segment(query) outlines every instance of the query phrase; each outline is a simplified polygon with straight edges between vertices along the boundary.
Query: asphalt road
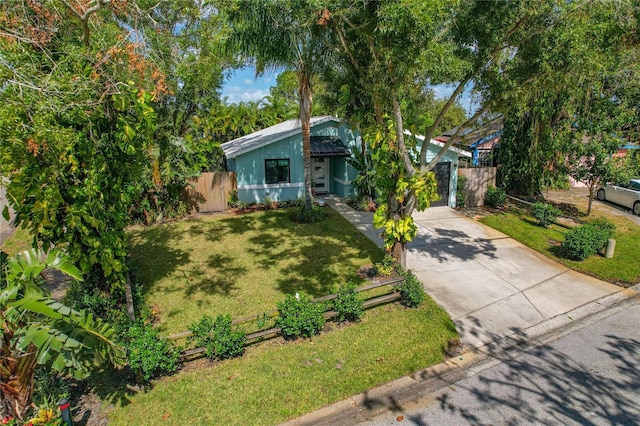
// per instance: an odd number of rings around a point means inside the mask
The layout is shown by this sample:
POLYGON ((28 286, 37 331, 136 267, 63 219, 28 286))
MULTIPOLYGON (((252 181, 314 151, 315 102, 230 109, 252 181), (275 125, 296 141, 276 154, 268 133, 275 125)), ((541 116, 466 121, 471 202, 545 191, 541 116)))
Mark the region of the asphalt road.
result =
POLYGON ((362 424, 369 425, 602 425, 640 425, 640 302, 636 298, 576 325, 548 339, 546 343, 524 353, 507 353, 477 369, 479 373, 436 392, 408 407, 397 408, 362 424))

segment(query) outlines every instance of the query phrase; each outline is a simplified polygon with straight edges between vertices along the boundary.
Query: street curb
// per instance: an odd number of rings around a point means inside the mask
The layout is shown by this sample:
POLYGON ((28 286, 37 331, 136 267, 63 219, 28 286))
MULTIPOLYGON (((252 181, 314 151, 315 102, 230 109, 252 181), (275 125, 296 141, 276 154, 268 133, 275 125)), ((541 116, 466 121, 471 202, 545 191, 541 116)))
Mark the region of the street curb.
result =
POLYGON ((474 375, 501 362, 499 355, 509 351, 525 351, 544 344, 558 337, 563 329, 567 330, 565 334, 570 332, 570 328, 582 320, 600 313, 635 298, 640 299, 640 283, 632 287, 621 290, 590 302, 577 308, 524 329, 477 348, 465 348, 464 352, 441 363, 390 382, 286 422, 282 426, 333 425, 350 425, 370 419, 390 410, 406 410, 419 403, 428 400, 430 394, 463 379, 474 375))

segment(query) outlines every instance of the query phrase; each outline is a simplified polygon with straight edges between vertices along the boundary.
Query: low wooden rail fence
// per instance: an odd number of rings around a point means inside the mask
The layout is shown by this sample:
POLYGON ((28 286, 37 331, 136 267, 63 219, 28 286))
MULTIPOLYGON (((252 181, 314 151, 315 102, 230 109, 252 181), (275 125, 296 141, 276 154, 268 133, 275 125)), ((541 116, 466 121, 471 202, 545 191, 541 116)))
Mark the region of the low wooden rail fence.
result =
MULTIPOLYGON (((526 210, 529 214, 531 211, 534 203, 512 196, 507 194, 506 196, 509 201, 521 211, 526 210)), ((562 218, 581 224, 587 223, 585 221, 577 217, 562 214, 557 217, 562 218)), ((567 227, 558 223, 558 225, 567 227)))
MULTIPOLYGON (((395 286, 405 281, 405 277, 398 277, 384 280, 381 280, 356 288, 354 292, 359 293, 368 291, 387 286, 391 286, 391 292, 378 296, 364 300, 364 308, 366 309, 391 302, 396 300, 400 297, 400 293, 395 288, 395 286)), ((280 333, 281 329, 277 327, 268 329, 255 331, 246 335, 246 346, 255 343, 269 337, 273 337, 280 333)), ((239 318, 232 321, 232 325, 241 325, 255 321, 259 321, 270 318, 276 318, 279 314, 278 310, 273 310, 266 313, 239 318)), ((199 347, 197 348, 183 350, 181 354, 183 361, 188 361, 204 356, 205 348, 199 347)), ((186 331, 167 336, 168 340, 177 340, 190 337, 193 333, 190 331, 186 331)), ((337 298, 337 293, 313 299, 316 303, 328 301, 337 298)), ((334 318, 337 314, 334 310, 324 312, 325 321, 334 318)))

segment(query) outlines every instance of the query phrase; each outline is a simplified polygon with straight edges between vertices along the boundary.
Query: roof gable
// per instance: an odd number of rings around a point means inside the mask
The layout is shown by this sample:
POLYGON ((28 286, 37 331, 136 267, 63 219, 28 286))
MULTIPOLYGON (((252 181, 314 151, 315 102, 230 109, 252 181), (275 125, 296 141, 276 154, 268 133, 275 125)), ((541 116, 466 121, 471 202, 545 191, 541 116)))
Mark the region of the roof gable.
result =
MULTIPOLYGON (((452 146, 448 148, 448 151, 454 152, 459 156, 468 157, 472 157, 471 153, 465 150, 457 148, 452 146)), ((441 148, 445 146, 445 143, 439 141, 435 139, 431 139, 428 145, 432 145, 441 148)), ((415 135, 409 131, 405 129, 404 134, 414 137, 422 141, 425 141, 425 136, 416 134, 415 135)))
MULTIPOLYGON (((238 156, 294 135, 301 133, 301 124, 299 119, 291 119, 281 123, 221 144, 221 147, 227 158, 234 158, 238 156)), ((340 124, 340 120, 331 116, 317 116, 311 118, 311 126, 312 128, 321 124, 332 121, 340 124)))

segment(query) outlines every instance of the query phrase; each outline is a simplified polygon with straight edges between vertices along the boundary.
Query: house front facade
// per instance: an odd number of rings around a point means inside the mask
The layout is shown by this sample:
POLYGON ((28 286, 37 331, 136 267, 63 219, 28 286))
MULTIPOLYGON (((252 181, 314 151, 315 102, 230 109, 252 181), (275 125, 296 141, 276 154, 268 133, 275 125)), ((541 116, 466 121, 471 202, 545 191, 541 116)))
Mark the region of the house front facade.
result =
MULTIPOLYGON (((267 197, 273 201, 289 201, 304 197, 304 168, 301 127, 299 119, 293 119, 225 143, 221 145, 227 159, 227 169, 236 173, 238 198, 241 202, 252 203, 264 202, 267 197)), ((346 161, 351 155, 350 147, 360 144, 360 136, 349 128, 347 124, 334 117, 328 116, 311 117, 311 141, 312 185, 318 195, 331 193, 343 197, 353 197, 355 193, 351 182, 357 175, 357 171, 346 161)))
MULTIPOLYGON (((236 173, 238 200, 247 203, 261 203, 268 199, 272 201, 287 201, 299 199, 304 196, 304 168, 301 127, 299 119, 293 119, 225 143, 221 145, 227 160, 227 170, 236 173)), ((362 141, 358 132, 353 130, 344 122, 337 118, 329 116, 311 117, 311 153, 312 185, 317 195, 334 194, 344 198, 352 197, 356 195, 352 182, 357 176, 357 171, 348 162, 353 148, 360 149, 362 141)), ((431 205, 455 206, 458 161, 461 156, 471 157, 469 152, 455 148, 449 148, 434 169, 438 183, 441 200, 431 205)), ((432 139, 427 147, 428 151, 427 160, 431 160, 437 154, 444 144, 432 139)), ((421 136, 415 135, 419 142, 425 139, 421 136)))

